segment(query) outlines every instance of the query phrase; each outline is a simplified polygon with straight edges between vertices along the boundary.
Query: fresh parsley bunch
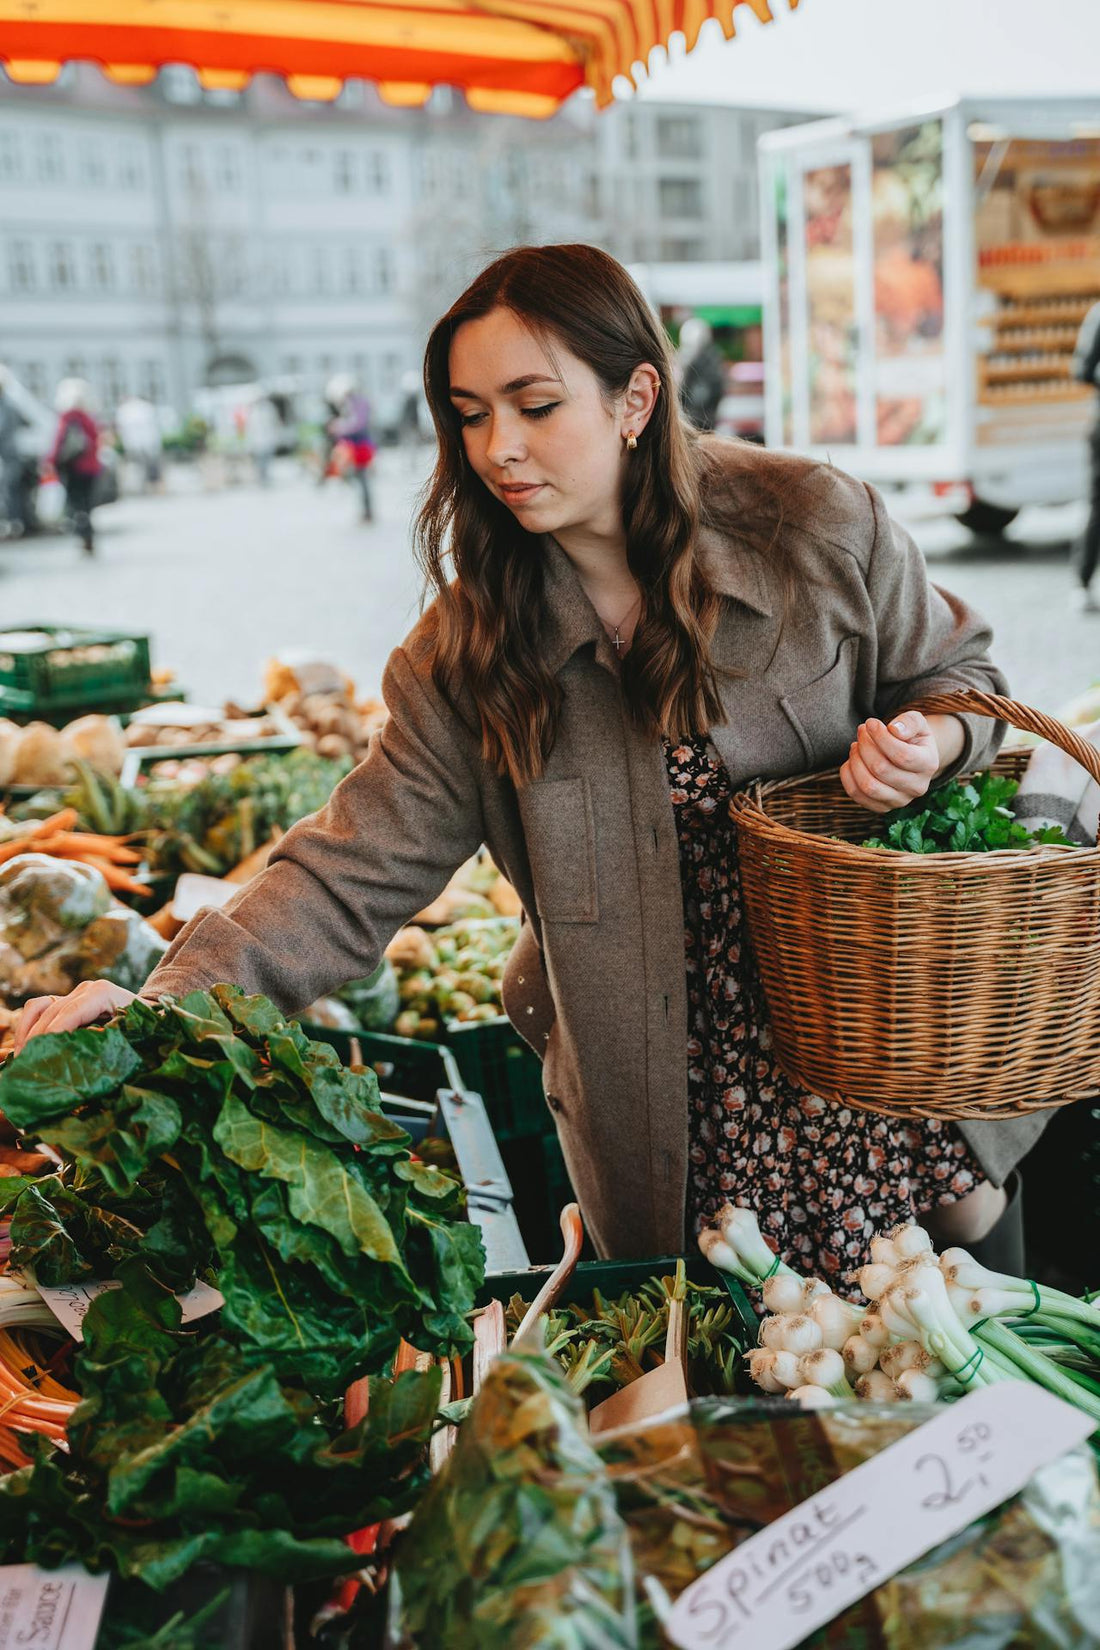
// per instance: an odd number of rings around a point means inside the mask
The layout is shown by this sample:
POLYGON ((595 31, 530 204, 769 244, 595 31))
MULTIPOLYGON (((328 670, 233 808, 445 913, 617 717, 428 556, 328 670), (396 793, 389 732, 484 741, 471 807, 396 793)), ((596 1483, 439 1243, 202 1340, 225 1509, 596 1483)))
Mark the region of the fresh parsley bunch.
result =
POLYGON ((986 852, 1009 848, 1026 848, 1036 844, 1071 845, 1060 825, 1031 832, 1017 820, 1007 805, 1019 789, 1016 780, 987 771, 966 782, 953 781, 883 817, 884 834, 866 839, 861 846, 924 854, 948 852, 986 852))

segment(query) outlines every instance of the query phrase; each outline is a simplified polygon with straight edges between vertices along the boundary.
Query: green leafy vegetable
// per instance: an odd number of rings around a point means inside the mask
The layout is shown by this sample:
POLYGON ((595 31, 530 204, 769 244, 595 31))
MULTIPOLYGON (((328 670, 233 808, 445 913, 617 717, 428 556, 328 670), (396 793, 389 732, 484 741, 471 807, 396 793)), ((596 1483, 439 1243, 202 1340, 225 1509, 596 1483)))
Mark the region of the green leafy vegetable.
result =
POLYGON ((313 1043, 265 999, 221 985, 179 1001, 133 1002, 107 1029, 42 1036, 0 1072, 0 1108, 16 1125, 55 1146, 68 1161, 66 1171, 22 1190, 11 1211, 13 1260, 52 1284, 114 1274, 121 1263, 137 1256, 161 1284, 176 1291, 212 1271, 225 1298, 224 1326, 245 1361, 269 1363, 279 1379, 301 1380, 322 1400, 333 1399, 350 1379, 386 1368, 402 1335, 424 1351, 459 1354, 473 1343, 468 1319, 485 1267, 478 1230, 461 1218, 464 1194, 459 1181, 411 1160, 408 1135, 381 1113, 374 1074, 347 1071, 327 1045, 313 1043))
POLYGON ((902 808, 882 816, 883 834, 866 839, 861 846, 923 854, 947 852, 983 852, 1045 844, 1070 845, 1061 827, 1046 827, 1033 833, 1020 823, 1007 805, 1019 788, 1016 780, 987 771, 966 782, 952 781, 902 808))

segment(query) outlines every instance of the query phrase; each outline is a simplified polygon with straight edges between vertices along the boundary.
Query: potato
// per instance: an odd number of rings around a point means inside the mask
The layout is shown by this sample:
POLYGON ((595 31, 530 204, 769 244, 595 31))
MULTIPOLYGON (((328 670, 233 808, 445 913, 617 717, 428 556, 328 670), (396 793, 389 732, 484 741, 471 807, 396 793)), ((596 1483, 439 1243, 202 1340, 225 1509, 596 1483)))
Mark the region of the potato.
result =
POLYGON ((13 782, 18 750, 22 729, 16 724, 7 719, 0 718, 0 788, 13 782))
POLYGON ((102 715, 90 714, 75 720, 62 729, 61 737, 66 757, 70 760, 83 760, 98 772, 117 777, 121 772, 127 747, 118 719, 102 715))
POLYGON ((64 783, 68 773, 68 764, 60 732, 45 722, 33 722, 22 729, 17 747, 12 782, 40 786, 64 783))

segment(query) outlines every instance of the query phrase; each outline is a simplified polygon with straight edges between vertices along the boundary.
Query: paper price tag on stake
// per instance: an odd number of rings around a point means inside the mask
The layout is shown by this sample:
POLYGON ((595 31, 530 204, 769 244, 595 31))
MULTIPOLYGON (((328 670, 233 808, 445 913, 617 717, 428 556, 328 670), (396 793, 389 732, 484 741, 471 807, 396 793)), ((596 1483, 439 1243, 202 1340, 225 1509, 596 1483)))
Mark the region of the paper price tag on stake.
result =
POLYGON ((49 1571, 32 1564, 0 1566, 0 1650, 21 1650, 32 1645, 35 1650, 93 1650, 98 1633, 110 1578, 108 1574, 92 1575, 79 1566, 72 1565, 49 1571))
POLYGON ((683 1591, 662 1626, 678 1650, 790 1650, 908 1565, 1021 1490, 1035 1472, 1090 1436, 1095 1423, 1080 1411, 1029 1382, 1005 1381, 967 1396, 755 1534, 683 1591))
MULTIPOLYGON (((74 1340, 83 1341, 83 1320, 94 1299, 103 1292, 121 1287, 117 1280, 94 1280, 89 1282, 56 1287, 36 1286, 44 1302, 74 1340)), ((187 1323, 220 1308, 225 1302, 219 1291, 200 1281, 188 1292, 177 1297, 181 1305, 183 1322, 187 1323)))

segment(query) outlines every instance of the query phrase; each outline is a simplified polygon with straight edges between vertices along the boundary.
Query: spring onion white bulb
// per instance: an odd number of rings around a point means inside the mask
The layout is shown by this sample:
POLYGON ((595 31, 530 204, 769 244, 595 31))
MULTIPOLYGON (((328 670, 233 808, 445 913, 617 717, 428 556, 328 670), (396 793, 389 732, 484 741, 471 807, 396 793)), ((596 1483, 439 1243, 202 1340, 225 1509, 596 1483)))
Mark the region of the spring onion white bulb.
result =
POLYGON ((891 1236, 880 1234, 871 1239, 869 1247, 871 1263, 896 1268, 903 1258, 899 1253, 891 1236))
POLYGON ((778 1314, 797 1314, 803 1310, 805 1295, 805 1286, 798 1278, 790 1274, 776 1273, 765 1281, 762 1287, 763 1304, 769 1313, 778 1314))
POLYGON ((845 1367, 853 1381, 877 1367, 879 1351, 860 1335, 853 1335, 846 1341, 842 1353, 845 1367))
POLYGON ((892 1379, 896 1381, 901 1372, 908 1369, 923 1369, 928 1361, 928 1356, 920 1340, 905 1340, 894 1344, 882 1350, 879 1359, 880 1368, 892 1379))
POLYGON ((890 1332, 878 1312, 868 1312, 862 1317, 859 1328, 859 1335, 871 1346, 879 1350, 889 1344, 891 1337, 890 1332))
POLYGON ((897 1270, 896 1265, 876 1262, 864 1266, 859 1270, 858 1279, 861 1291, 870 1301, 877 1301, 897 1282, 897 1270))
POLYGON ((764 1348, 754 1348, 747 1355, 747 1359, 751 1378, 765 1393, 773 1395, 781 1394, 787 1390, 774 1374, 774 1361, 776 1354, 771 1350, 764 1348))
POLYGON ((801 1356, 820 1347, 823 1343, 822 1331, 812 1319, 804 1315, 765 1318, 760 1329, 760 1340, 762 1345, 776 1351, 784 1350, 793 1352, 801 1356))
POLYGON ((807 1313, 822 1331, 823 1345, 839 1352, 849 1337, 856 1332, 863 1315, 861 1310, 828 1291, 813 1299, 807 1309, 807 1313))
POLYGON ((856 1384, 855 1392, 861 1400, 890 1403, 896 1402, 898 1396, 894 1382, 878 1368, 861 1377, 856 1384))
POLYGON ((845 1373, 844 1360, 839 1352, 826 1346, 806 1355, 799 1361, 803 1384, 820 1386, 839 1396, 847 1396, 849 1391, 845 1373))
POLYGON ((928 1256, 935 1258, 931 1239, 927 1231, 912 1221, 897 1227, 890 1234, 897 1255, 903 1262, 928 1256))
POLYGON ((812 1384, 808 1384, 792 1390, 788 1396, 806 1409, 822 1409, 834 1406, 838 1400, 832 1393, 825 1389, 812 1384))
POLYGON ((748 1284, 755 1281, 751 1273, 742 1263, 740 1257, 734 1248, 726 1241, 721 1232, 713 1228, 705 1228, 699 1233, 698 1242, 701 1251, 709 1262, 719 1270, 727 1272, 748 1284))
POLYGON ((916 1402, 936 1403, 941 1395, 937 1381, 925 1372, 914 1368, 908 1368, 899 1372, 894 1383, 899 1397, 904 1400, 916 1402))
POLYGON ((785 1350, 778 1350, 773 1353, 772 1373, 775 1379, 785 1391, 795 1388, 802 1384, 805 1378, 802 1373, 803 1361, 796 1353, 785 1350))

